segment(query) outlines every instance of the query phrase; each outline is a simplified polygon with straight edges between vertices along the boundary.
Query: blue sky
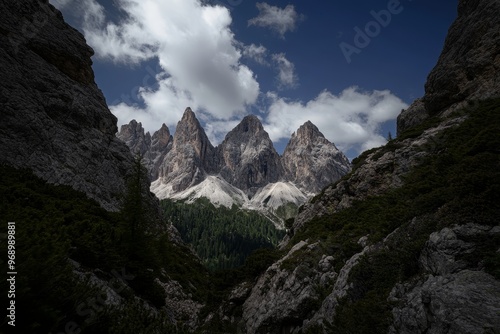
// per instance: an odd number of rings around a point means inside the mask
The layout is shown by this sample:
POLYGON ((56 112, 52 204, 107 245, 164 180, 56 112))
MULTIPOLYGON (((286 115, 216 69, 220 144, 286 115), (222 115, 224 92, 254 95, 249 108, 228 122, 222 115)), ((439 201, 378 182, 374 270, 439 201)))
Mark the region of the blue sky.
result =
POLYGON ((66 20, 82 32, 96 53, 93 59, 96 79, 120 125, 135 119, 142 122, 145 128, 152 133, 164 123, 173 131, 185 108, 192 106, 215 146, 246 115, 253 113, 261 119, 280 154, 292 132, 307 120, 312 121, 332 141, 352 159, 365 149, 383 144, 389 131, 395 136, 395 119, 401 110, 423 94, 426 77, 437 61, 448 29, 456 16, 457 1, 406 0, 362 1, 357 0, 321 1, 277 1, 257 2, 245 0, 202 1, 198 0, 51 0, 52 4, 61 10, 66 20))

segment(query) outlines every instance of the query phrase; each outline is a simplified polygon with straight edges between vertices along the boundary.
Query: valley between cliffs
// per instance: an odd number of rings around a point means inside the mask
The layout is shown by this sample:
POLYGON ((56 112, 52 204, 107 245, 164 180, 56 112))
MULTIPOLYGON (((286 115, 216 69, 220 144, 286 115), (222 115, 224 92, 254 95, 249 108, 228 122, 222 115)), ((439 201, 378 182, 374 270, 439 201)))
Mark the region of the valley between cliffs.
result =
MULTIPOLYGON (((118 139, 116 121, 94 81, 91 58, 93 52, 80 33, 65 23, 61 13, 45 0, 0 1, 0 55, 1 161, 0 206, 3 221, 15 221, 19 277, 15 299, 19 312, 16 329, 26 333, 72 332, 87 333, 352 333, 499 333, 500 329, 500 36, 499 0, 458 0, 458 17, 451 26, 441 54, 425 85, 425 95, 398 116, 398 135, 384 146, 364 152, 348 166, 333 144, 326 141, 313 124, 305 123, 294 135, 282 157, 276 154, 257 117, 247 117, 215 148, 209 141, 191 109, 186 110, 173 137, 165 125, 152 136, 141 131, 141 123, 133 122, 121 130, 118 139), (224 188, 225 193, 263 199, 258 202, 277 203, 283 198, 273 197, 274 191, 293 196, 287 181, 301 191, 312 185, 317 195, 303 202, 295 219, 287 221, 287 234, 277 249, 261 249, 249 256, 241 268, 213 273, 208 271, 170 222, 162 215, 158 199, 149 191, 152 178, 174 194, 194 192, 224 188), (36 21, 45 23, 28 39, 22 28, 36 21), (338 157, 339 164, 310 164, 318 157, 338 157), (318 156, 297 154, 315 146, 318 156), (133 156, 137 152, 144 154, 145 166, 133 156)), ((7 250, 7 240, 2 237, 0 247, 7 250)), ((0 285, 5 295, 9 288, 5 281, 0 285)))

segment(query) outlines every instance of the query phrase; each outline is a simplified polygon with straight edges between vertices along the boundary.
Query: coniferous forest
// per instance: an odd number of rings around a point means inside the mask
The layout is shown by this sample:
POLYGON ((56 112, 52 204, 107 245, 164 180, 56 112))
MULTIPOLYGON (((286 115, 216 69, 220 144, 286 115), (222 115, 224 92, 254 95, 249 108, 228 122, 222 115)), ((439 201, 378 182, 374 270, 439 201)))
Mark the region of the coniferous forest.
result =
POLYGON ((260 214, 254 211, 243 210, 234 206, 230 209, 225 207, 217 208, 206 199, 198 199, 195 203, 191 204, 169 200, 163 200, 162 205, 166 217, 177 229, 185 242, 191 245, 208 269, 213 270, 230 269, 243 265, 247 256, 257 249, 262 248, 274 248, 284 236, 285 231, 276 229, 272 222, 260 214))

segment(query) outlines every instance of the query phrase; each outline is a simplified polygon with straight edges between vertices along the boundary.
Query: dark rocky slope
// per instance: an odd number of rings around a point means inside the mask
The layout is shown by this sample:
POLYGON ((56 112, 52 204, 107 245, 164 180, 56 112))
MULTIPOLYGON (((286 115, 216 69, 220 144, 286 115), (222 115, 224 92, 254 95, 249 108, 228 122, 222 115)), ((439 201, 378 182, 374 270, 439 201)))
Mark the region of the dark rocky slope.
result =
POLYGON ((106 209, 117 211, 120 206, 120 198, 125 190, 125 179, 133 164, 133 158, 128 149, 115 135, 117 131, 116 119, 109 110, 102 93, 94 82, 91 57, 94 53, 80 33, 65 23, 60 12, 45 1, 1 1, 0 6, 0 70, 2 74, 0 85, 0 100, 1 112, 0 135, 2 139, 0 161, 13 166, 32 169, 37 175, 51 183, 69 185, 96 200, 106 209))
POLYGON ((285 255, 268 269, 251 289, 246 290, 247 296, 242 304, 242 325, 247 333, 484 333, 500 331, 500 260, 498 256, 500 236, 499 216, 500 158, 498 137, 500 120, 499 51, 499 2, 495 0, 483 1, 463 1, 459 1, 459 16, 451 28, 442 54, 426 85, 426 95, 401 114, 398 124, 398 137, 383 147, 365 152, 353 162, 353 171, 337 183, 328 187, 302 207, 282 248, 285 255))
MULTIPOLYGON (((45 0, 0 1, 0 138, 1 146, 0 211, 5 222, 16 222, 16 250, 19 261, 15 264, 19 272, 16 295, 18 314, 16 329, 24 333, 41 333, 70 331, 95 333, 156 331, 171 332, 179 326, 192 326, 206 297, 194 287, 206 284, 208 274, 193 253, 182 242, 173 228, 161 220, 159 202, 149 191, 150 181, 125 144, 116 137, 116 119, 109 110, 102 93, 95 84, 91 58, 93 52, 79 32, 65 23, 60 12, 45 0)), ((149 145, 153 152, 169 145, 170 137, 168 130, 162 129, 157 136, 143 138, 143 143, 149 145)), ((0 247, 7 249, 7 238, 0 238, 0 247)), ((1 291, 7 295, 7 285, 4 281, 0 286, 1 291)), ((5 321, 0 327, 0 332, 7 332, 5 321)))
POLYGON ((500 69, 500 22, 494 14, 499 12, 500 5, 499 1, 487 1, 474 0, 470 1, 460 1, 458 7, 458 17, 449 30, 444 47, 437 64, 431 72, 425 85, 425 94, 422 99, 418 99, 398 117, 398 133, 418 124, 431 115, 448 112, 465 106, 467 101, 497 96, 500 94, 500 80, 498 76, 500 69))

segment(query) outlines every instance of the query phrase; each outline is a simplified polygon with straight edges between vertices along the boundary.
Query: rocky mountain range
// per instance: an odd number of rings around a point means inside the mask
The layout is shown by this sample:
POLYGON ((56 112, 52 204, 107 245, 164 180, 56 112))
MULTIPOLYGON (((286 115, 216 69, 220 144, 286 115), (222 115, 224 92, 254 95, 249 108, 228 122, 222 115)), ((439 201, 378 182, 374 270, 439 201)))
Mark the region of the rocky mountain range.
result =
MULTIPOLYGON (((495 333, 500 332, 500 204, 500 33, 499 0, 458 0, 458 17, 449 30, 442 53, 427 80, 425 94, 398 117, 398 136, 384 146, 365 152, 353 161, 352 172, 302 205, 279 249, 257 252, 243 269, 216 276, 209 274, 171 229, 166 235, 160 227, 147 235, 136 230, 142 219, 136 211, 157 210, 159 205, 149 194, 149 181, 138 186, 127 214, 118 214, 128 179, 134 170, 134 159, 128 147, 116 137, 116 121, 94 81, 90 58, 93 53, 81 34, 65 23, 60 12, 44 0, 0 1, 0 103, 2 119, 0 126, 2 179, 0 208, 5 221, 16 221, 16 250, 20 259, 16 305, 18 309, 17 327, 23 332, 80 331, 84 333, 192 332, 201 333, 430 333, 438 334, 495 333), (129 222, 135 229, 125 245, 118 237, 129 222), (130 247, 140 234, 147 240, 137 248, 130 247), (40 180, 20 169, 32 170, 40 180), (141 199, 151 204, 143 207, 141 199)), ((262 203, 280 203, 282 192, 293 201, 294 186, 301 194, 299 175, 323 175, 320 170, 338 166, 324 161, 336 155, 312 124, 305 123, 294 135, 278 164, 259 123, 252 117, 246 118, 222 144, 213 148, 191 110, 187 110, 173 137, 165 125, 151 137, 133 122, 119 132, 122 140, 142 154, 153 179, 165 179, 165 189, 176 194, 192 190, 196 195, 222 188, 229 198, 251 194, 262 203)), ((1 239, 3 249, 7 249, 6 237, 1 239)), ((2 284, 5 295, 10 287, 2 284)))
POLYGON ((177 125, 175 134, 172 138, 168 129, 164 124, 160 130, 151 135, 143 129, 142 125, 134 120, 122 126, 117 136, 128 145, 133 153, 142 155, 153 181, 151 189, 160 198, 186 199, 191 200, 201 197, 209 198, 215 205, 224 205, 230 207, 234 204, 252 209, 277 208, 288 203, 301 206, 312 194, 317 193, 323 188, 339 179, 350 171, 350 162, 334 144, 328 141, 315 125, 308 121, 293 134, 282 156, 277 153, 270 138, 259 119, 254 115, 247 116, 232 130, 228 133, 222 143, 216 147, 212 145, 192 110, 188 107, 177 125), (162 145, 153 146, 155 137, 162 145))

